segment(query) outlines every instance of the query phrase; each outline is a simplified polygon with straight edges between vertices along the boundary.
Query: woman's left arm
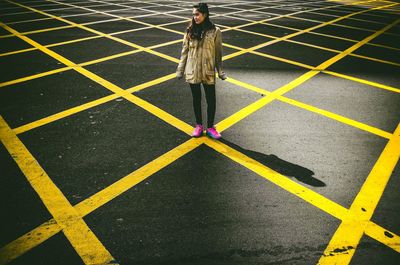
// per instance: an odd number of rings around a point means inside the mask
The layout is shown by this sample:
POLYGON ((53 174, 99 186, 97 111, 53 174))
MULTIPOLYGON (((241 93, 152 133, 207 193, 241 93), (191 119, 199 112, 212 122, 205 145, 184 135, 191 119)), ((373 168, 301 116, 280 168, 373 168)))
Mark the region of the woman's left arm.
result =
POLYGON ((218 28, 216 29, 215 44, 215 66, 217 70, 218 74, 218 77, 223 80, 225 80, 227 77, 225 73, 223 72, 222 67, 222 34, 220 29, 218 28))

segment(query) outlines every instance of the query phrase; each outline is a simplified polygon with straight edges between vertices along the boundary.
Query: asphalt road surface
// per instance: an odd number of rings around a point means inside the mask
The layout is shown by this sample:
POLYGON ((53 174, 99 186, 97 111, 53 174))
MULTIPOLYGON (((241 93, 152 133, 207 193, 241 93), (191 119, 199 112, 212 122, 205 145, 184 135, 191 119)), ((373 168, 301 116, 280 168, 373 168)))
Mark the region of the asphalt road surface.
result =
MULTIPOLYGON (((298 0, 208 1, 212 20, 222 31, 224 69, 229 79, 216 82, 217 104, 216 127, 222 134, 222 140, 190 137, 195 122, 189 85, 176 79, 175 72, 180 56, 183 34, 191 16, 193 1, 83 0, 0 0, 0 196, 1 206, 0 239, 0 264, 118 264, 230 265, 305 264, 375 265, 400 264, 400 162, 400 1, 338 1, 298 0)), ((206 115, 206 102, 203 98, 203 114, 206 115)))

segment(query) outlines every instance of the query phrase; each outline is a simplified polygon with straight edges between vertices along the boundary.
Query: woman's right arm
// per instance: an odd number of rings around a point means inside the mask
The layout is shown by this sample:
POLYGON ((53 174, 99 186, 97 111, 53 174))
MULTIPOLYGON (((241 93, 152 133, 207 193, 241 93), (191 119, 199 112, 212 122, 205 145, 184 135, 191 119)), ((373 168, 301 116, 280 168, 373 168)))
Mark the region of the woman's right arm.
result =
POLYGON ((189 47, 189 42, 187 37, 187 33, 184 34, 180 61, 177 68, 176 75, 179 79, 183 77, 184 72, 187 60, 189 47))

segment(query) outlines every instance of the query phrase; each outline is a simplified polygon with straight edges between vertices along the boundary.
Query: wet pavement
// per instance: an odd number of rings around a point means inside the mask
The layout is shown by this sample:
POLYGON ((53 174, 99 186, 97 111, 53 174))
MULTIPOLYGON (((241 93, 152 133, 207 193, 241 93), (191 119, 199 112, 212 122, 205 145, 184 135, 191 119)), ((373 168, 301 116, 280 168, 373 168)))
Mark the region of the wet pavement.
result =
MULTIPOLYGON (((400 264, 400 215, 399 211, 400 151, 400 1, 302 1, 296 0, 208 1, 212 20, 222 30, 224 69, 229 79, 216 82, 217 103, 216 126, 223 136, 220 140, 190 137, 194 119, 189 85, 174 76, 182 45, 182 36, 191 15, 193 1, 163 0, 140 1, 134 0, 12 0, 0 2, 0 140, 0 197, 3 216, 0 227, 0 264, 180 264, 184 265, 261 264, 400 264)), ((203 98, 203 114, 205 118, 206 102, 203 98)))

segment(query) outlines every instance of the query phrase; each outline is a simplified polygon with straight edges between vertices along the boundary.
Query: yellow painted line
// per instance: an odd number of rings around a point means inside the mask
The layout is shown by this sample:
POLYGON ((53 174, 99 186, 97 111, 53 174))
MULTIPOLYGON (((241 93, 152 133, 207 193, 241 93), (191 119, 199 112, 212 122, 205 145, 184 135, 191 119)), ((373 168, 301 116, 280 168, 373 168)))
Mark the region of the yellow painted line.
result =
MULTIPOLYGON (((311 44, 303 42, 291 40, 292 39, 286 39, 282 41, 284 41, 294 43, 305 46, 328 51, 338 53, 342 52, 339 50, 329 48, 311 44)), ((357 53, 353 53, 349 55, 352 56, 372 61, 380 62, 381 63, 388 64, 400 67, 400 63, 389 61, 363 55, 355 54, 357 53)), ((241 29, 235 29, 238 31, 260 36, 276 39, 280 39, 281 38, 277 37, 270 35, 259 33, 241 29)), ((279 27, 290 29, 296 31, 303 31, 298 29, 287 27, 276 25, 263 22, 265 23, 259 23, 262 24, 279 27)), ((370 32, 374 32, 376 31, 372 31, 370 32)), ((240 50, 242 49, 244 48, 240 48, 240 50)), ((308 68, 310 67, 305 67, 308 68)))
MULTIPOLYGON (((74 206, 74 208, 81 218, 89 214, 97 209, 125 192, 141 182, 185 155, 196 148, 204 142, 200 139, 191 138, 191 139, 164 154, 140 168, 131 173, 109 186, 74 206)), ((37 228, 15 240, 0 249, 0 264, 2 265, 7 263, 25 253, 29 250, 37 246, 49 238, 61 231, 61 227, 51 219, 37 228)))
MULTIPOLYGON (((93 107, 97 106, 115 99, 119 98, 120 96, 116 94, 113 94, 96 100, 80 105, 49 116, 32 122, 13 129, 14 133, 19 134, 23 133, 58 120, 75 114, 93 107)), ((151 86, 156 85, 169 80, 175 78, 175 73, 173 73, 153 80, 133 87, 126 90, 129 94, 130 93, 136 92, 151 86)))
POLYGON ((0 250, 0 264, 3 265, 7 264, 25 253, 30 250, 39 245, 62 230, 62 228, 53 218, 38 227, 25 234, 21 236, 15 240, 4 246, 0 250))
MULTIPOLYGON (((227 129, 248 116, 266 105, 276 99, 276 97, 282 95, 296 87, 302 83, 308 80, 320 72, 312 70, 301 76, 278 89, 273 92, 242 109, 221 121, 216 125, 221 132, 227 129)), ((228 77, 227 81, 229 82, 230 78, 228 77)))
POLYGON ((357 216, 357 221, 351 218, 343 220, 339 227, 336 231, 319 261, 318 265, 333 264, 339 264, 344 265, 349 264, 362 237, 370 219, 371 218, 388 182, 394 168, 400 157, 400 123, 387 144, 371 171, 352 204, 350 211, 352 214, 357 216), (345 251, 338 252, 337 249, 344 249, 345 251))
MULTIPOLYGON (((100 38, 104 36, 97 35, 93 36, 76 39, 47 45, 43 45, 46 47, 54 47, 83 41, 100 38)), ((110 33, 109 34, 110 36, 126 33, 144 30, 152 28, 153 27, 142 27, 144 28, 139 28, 126 30, 110 33)), ((38 50, 35 48, 28 48, 26 49, 18 50, 10 52, 0 54, 0 58, 2 56, 6 56, 15 54, 22 53, 34 50, 38 50)), ((177 39, 178 40, 152 46, 146 48, 152 49, 164 46, 171 44, 174 44, 178 42, 181 42, 182 40, 181 38, 177 39)), ((160 26, 167 26, 169 25, 181 23, 183 21, 180 21, 176 22, 172 22, 159 25, 160 26)), ((83 25, 89 25, 93 23, 94 22, 91 22, 82 24, 83 25)), ((54 18, 50 18, 48 19, 52 19, 54 18)), ((10 27, 10 24, 6 24, 9 25, 10 27)))
POLYGON ((90 102, 89 102, 76 107, 71 108, 66 110, 49 116, 35 121, 21 126, 13 129, 14 133, 16 134, 20 134, 47 124, 61 119, 72 115, 91 108, 110 101, 118 98, 119 96, 117 94, 113 94, 90 102))
POLYGON ((301 45, 310 47, 318 49, 332 52, 336 53, 340 53, 342 51, 334 49, 321 46, 308 43, 297 41, 289 39, 284 41, 289 42, 301 45))
POLYGON ((287 63, 293 65, 301 67, 306 69, 313 70, 318 70, 313 66, 309 65, 299 62, 288 59, 287 59, 269 54, 256 51, 251 51, 250 53, 257 55, 275 60, 287 63))
MULTIPOLYGON (((225 25, 221 25, 223 26, 230 29, 238 29, 244 27, 245 27, 256 24, 261 24, 268 21, 272 21, 280 18, 291 17, 289 16, 294 15, 302 13, 307 13, 311 11, 312 10, 319 10, 328 9, 336 6, 324 6, 326 7, 322 7, 309 10, 299 11, 292 13, 284 15, 281 15, 274 17, 258 21, 254 21, 249 19, 245 19, 241 18, 243 20, 252 21, 252 22, 247 24, 230 27, 225 25)), ((362 3, 366 3, 374 1, 375 0, 368 0, 366 1, 359 1, 347 4, 348 5, 353 5, 362 3)), ((222 15, 225 17, 228 15, 222 15)), ((274 15, 277 15, 273 13, 271 13, 274 15)), ((339 6, 343 6, 341 5, 336 5, 339 6)), ((266 13, 268 12, 263 12, 266 13)))
POLYGON ((367 56, 358 54, 357 53, 353 53, 349 55, 355 57, 356 57, 364 59, 381 63, 386 64, 392 65, 398 67, 400 67, 400 63, 392 62, 394 61, 389 61, 372 57, 367 56))
MULTIPOLYGON (((323 70, 324 73, 332 75, 338 77, 354 81, 359 83, 366 84, 371 86, 398 93, 400 93, 400 89, 370 81, 359 78, 354 77, 347 75, 338 73, 333 71, 323 70)), ((287 59, 255 51, 251 51, 250 53, 275 60, 287 63, 308 69, 313 70, 318 70, 317 68, 312 66, 294 61, 287 59)), ((225 44, 227 47, 239 50, 244 49, 239 47, 228 44, 225 44)), ((352 55, 354 54, 350 54, 348 55, 352 55)), ((286 40, 289 41, 291 40, 286 40)))
MULTIPOLYGON (((91 11, 96 13, 103 14, 125 20, 137 23, 155 28, 161 29, 167 31, 175 33, 182 34, 182 32, 166 28, 163 28, 157 25, 150 24, 148 23, 130 18, 120 16, 97 10, 91 9, 87 7, 80 6, 72 4, 64 3, 66 2, 61 2, 53 0, 47 0, 47 1, 56 3, 66 5, 73 7, 91 11)), ((123 5, 117 4, 114 5, 121 6, 123 5)), ((130 6, 123 6, 133 8, 130 6)), ((163 14, 160 12, 156 12, 161 14, 163 14)))
POLYGON ((332 71, 324 70, 323 73, 324 73, 342 78, 365 84, 368 85, 383 89, 393 92, 400 93, 400 88, 397 88, 374 82, 362 79, 339 73, 332 71))
MULTIPOLYGON (((66 41, 63 42, 46 45, 43 45, 43 46, 48 48, 68 44, 74 43, 82 41, 90 40, 92 39, 101 38, 101 36, 92 36, 88 37, 77 39, 66 41)), ((0 54, 0 58, 2 56, 6 56, 15 54, 22 53, 34 50, 37 50, 37 48, 28 48, 26 49, 18 50, 10 52, 0 54)))
POLYGON ((62 228, 64 233, 84 262, 86 264, 107 264, 113 262, 114 259, 79 215, 62 193, 24 145, 10 128, 0 115, 0 137, 2 142, 21 170, 46 207, 54 218, 58 224, 62 228))
MULTIPOLYGON (((336 23, 333 25, 337 26, 347 28, 364 31, 373 32, 375 31, 370 29, 359 27, 351 26, 343 24, 336 23)), ((329 14, 325 14, 317 12, 312 12, 312 13, 326 16, 335 17, 340 17, 335 15, 329 14)), ((388 34, 396 36, 398 36, 398 34, 392 33, 388 33, 388 34)), ((368 20, 364 20, 365 22, 370 23, 372 22, 368 20)), ((369 13, 365 14, 371 16, 375 16, 376 15, 368 14, 369 13)), ((385 10, 387 8, 382 8, 382 10, 385 10)), ((378 15, 377 15, 377 17, 383 17, 378 15)), ((315 20, 321 22, 323 21, 315 20)))
MULTIPOLYGON (((310 34, 323 36, 336 39, 352 42, 356 43, 358 40, 351 39, 343 37, 327 34, 316 32, 307 32, 310 34)), ((400 50, 399 48, 397 48, 390 46, 374 43, 369 43, 366 45, 369 45, 379 47, 396 50, 400 50)), ((299 17, 293 17, 289 15, 287 17, 299 20, 303 20, 308 21, 317 22, 317 21, 310 19, 303 18, 299 17)), ((387 24, 381 23, 378 24, 386 25, 387 24)), ((351 19, 355 19, 353 18, 348 18, 351 19)))
POLYGON ((154 174, 185 155, 196 148, 203 143, 202 138, 191 138, 191 139, 180 145, 137 170, 128 175, 87 199, 76 205, 76 209, 82 216, 86 215, 110 201, 139 183, 150 176, 154 174))
POLYGON ((9 2, 28 9, 43 15, 45 15, 66 23, 71 25, 72 26, 77 27, 96 34, 97 35, 105 37, 116 41, 124 44, 131 47, 145 51, 152 54, 160 57, 174 62, 179 63, 179 60, 170 56, 157 52, 130 42, 98 31, 82 25, 70 21, 47 13, 18 3, 12 1, 6 0, 9 2))
POLYGON ((339 219, 344 219, 347 215, 348 210, 342 206, 311 190, 296 182, 265 166, 259 162, 230 147, 222 142, 204 138, 204 143, 213 149, 241 165, 247 168, 262 177, 294 195, 322 210, 339 219))
MULTIPOLYGON (((31 34, 47 32, 56 30, 72 28, 75 26, 69 25, 66 26, 63 26, 52 28, 43 29, 31 31, 25 32, 20 33, 24 35, 29 35, 31 34)), ((0 39, 5 38, 13 37, 16 35, 10 34, 8 35, 4 35, 0 36, 0 39)))
POLYGON ((32 51, 37 49, 35 48, 27 48, 25 49, 19 50, 8 52, 2 53, 1 52, 0 57, 5 56, 13 55, 15 54, 27 52, 32 51))
MULTIPOLYGON (((363 220, 358 220, 358 215, 338 204, 292 180, 267 167, 255 160, 221 142, 205 138, 204 143, 213 149, 236 162, 283 189, 300 198, 319 209, 341 220, 352 220, 357 227, 363 220)), ((368 220, 366 223, 366 234, 372 238, 386 245, 396 251, 400 253, 400 237, 392 232, 387 230, 368 220), (385 236, 385 232, 389 234, 391 237, 385 236)), ((338 264, 342 265, 344 263, 328 263, 325 264, 338 264)), ((397 153, 399 153, 400 149, 397 147, 397 153)), ((351 234, 351 230, 346 232, 351 234)))
POLYGON ((167 75, 150 81, 139 85, 135 86, 126 90, 130 93, 132 93, 137 92, 146 88, 151 87, 156 85, 167 81, 172 79, 176 78, 176 73, 174 73, 167 75))
MULTIPOLYGON (((74 67, 64 67, 58 69, 45 72, 21 78, 0 83, 0 88, 18 83, 27 81, 46 76, 54 74, 72 69, 74 67)), ((134 51, 130 51, 117 54, 97 59, 91 61, 85 62, 78 64, 80 66, 86 66, 101 62, 132 54, 140 52, 143 52, 143 50, 132 50, 134 51)), ((181 42, 182 40, 180 39, 178 40, 172 41, 160 44, 154 45, 147 48, 149 49, 154 49, 181 42)), ((56 46, 54 45, 49 45, 45 46, 42 46, 47 48, 49 47, 56 46)), ((91 38, 98 38, 102 36, 100 36, 95 36, 91 38)), ((32 50, 37 50, 37 48, 32 48, 32 50)), ((75 41, 77 41, 82 40, 80 39, 79 39, 75 41)))
POLYGON ((367 37, 362 40, 354 45, 350 47, 341 53, 335 56, 321 64, 316 68, 325 69, 327 69, 326 68, 347 55, 351 53, 363 45, 367 43, 371 40, 375 38, 383 33, 400 22, 400 19, 399 19, 388 25, 382 29, 367 37))
POLYGON ((400 236, 393 233, 393 232, 389 231, 378 225, 372 222, 369 222, 366 226, 365 230, 365 234, 374 239, 382 243, 396 251, 400 253, 400 236))
MULTIPOLYGON (((314 69, 314 67, 306 64, 291 60, 269 54, 256 51, 249 51, 249 53, 257 55, 263 57, 268 58, 279 61, 294 65, 305 68, 310 70, 314 69)), ((226 43, 225 42, 224 46, 241 51, 245 50, 245 48, 243 48, 226 43)))
POLYGON ((272 93, 268 91, 263 89, 241 81, 233 78, 234 77, 230 77, 225 80, 228 82, 234 84, 238 86, 242 87, 260 94, 267 95, 272 93))
POLYGON ((11 26, 14 25, 23 23, 34 22, 48 20, 52 19, 50 18, 41 18, 37 19, 34 19, 19 21, 7 23, 7 25, 11 26))
MULTIPOLYGON (((280 41, 288 39, 301 34, 309 32, 316 29, 336 22, 350 17, 355 15, 364 13, 370 10, 362 10, 364 11, 360 11, 353 13, 349 14, 331 21, 326 22, 294 33, 269 41, 265 43, 260 44, 256 46, 239 51, 224 57, 226 61, 227 60, 233 58, 246 53, 250 51, 253 51, 280 41)), ((384 7, 378 7, 371 9, 371 10, 375 10, 383 8, 384 7)), ((233 29, 237 27, 229 27, 233 29)), ((395 5, 393 4, 391 5, 387 5, 390 6, 395 5)))
POLYGON ((63 67, 61 68, 44 72, 26 77, 20 78, 13 80, 0 83, 0 88, 3 87, 31 80, 42 77, 54 74, 68 70, 72 69, 70 68, 72 67, 63 67))
POLYGON ((377 128, 351 119, 340 115, 335 113, 334 113, 303 103, 286 97, 280 96, 276 98, 281 101, 300 108, 322 115, 329 118, 351 126, 368 132, 379 136, 384 138, 389 139, 391 138, 392 134, 383 130, 377 128))
MULTIPOLYGON (((305 110, 321 115, 348 125, 368 132, 379 136, 385 138, 390 139, 392 135, 391 133, 382 130, 374 127, 331 112, 301 102, 282 96, 272 96, 272 92, 262 89, 241 81, 231 78, 226 80, 231 83, 236 85, 258 93, 263 94, 283 102, 305 110)), ((246 111, 244 111, 243 115, 250 111, 257 110, 260 105, 266 104, 270 102, 269 99, 260 99, 246 111)), ((244 117, 237 114, 237 118, 244 117)), ((221 127, 219 124, 218 126, 219 130, 221 127)))
MULTIPOLYGON (((382 29, 367 37, 355 44, 339 54, 327 60, 316 67, 317 70, 312 70, 306 73, 294 80, 280 88, 271 93, 265 97, 253 103, 221 121, 216 125, 220 131, 225 130, 238 122, 251 114, 274 100, 277 96, 281 96, 294 88, 308 80, 317 74, 328 67, 333 64, 371 40, 397 24, 400 20, 396 20, 396 21, 388 25, 382 29)), ((227 80, 229 81, 229 77, 227 80)))
POLYGON ((116 54, 104 57, 86 62, 82 63, 79 63, 78 65, 83 67, 84 66, 88 66, 93 64, 97 64, 98 63, 103 62, 121 57, 128 56, 126 55, 130 55, 141 52, 143 51, 137 49, 135 50, 133 50, 116 54))

